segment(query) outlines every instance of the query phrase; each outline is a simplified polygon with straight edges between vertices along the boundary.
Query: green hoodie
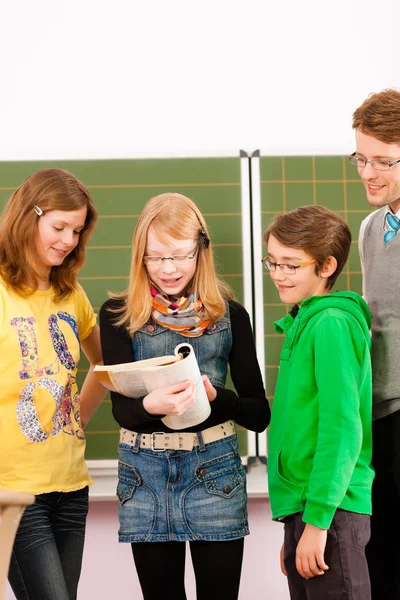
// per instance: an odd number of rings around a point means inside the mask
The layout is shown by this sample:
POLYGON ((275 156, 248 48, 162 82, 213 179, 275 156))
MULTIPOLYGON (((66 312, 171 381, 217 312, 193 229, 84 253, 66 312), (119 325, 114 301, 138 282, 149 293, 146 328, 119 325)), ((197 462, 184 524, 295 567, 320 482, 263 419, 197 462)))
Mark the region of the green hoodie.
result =
POLYGON ((374 474, 371 466, 372 444, 371 421, 372 393, 369 328, 371 324, 369 309, 363 299, 352 291, 310 297, 302 302, 296 318, 289 314, 275 324, 276 332, 287 334, 281 354, 280 368, 274 400, 270 427, 268 460, 269 490, 273 519, 277 520, 285 516, 303 511, 303 521, 325 529, 329 527, 337 508, 358 513, 371 514, 371 487, 374 474))

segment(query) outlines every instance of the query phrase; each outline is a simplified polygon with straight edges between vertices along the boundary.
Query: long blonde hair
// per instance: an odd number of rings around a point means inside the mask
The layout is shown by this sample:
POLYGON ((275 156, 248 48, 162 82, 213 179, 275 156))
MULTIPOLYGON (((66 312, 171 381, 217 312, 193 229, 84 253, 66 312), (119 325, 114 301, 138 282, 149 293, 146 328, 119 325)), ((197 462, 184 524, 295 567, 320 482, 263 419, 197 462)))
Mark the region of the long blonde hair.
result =
POLYGON ((77 288, 77 274, 84 264, 86 253, 86 245, 97 221, 97 212, 87 189, 74 175, 61 169, 51 168, 38 171, 27 178, 11 196, 4 210, 0 224, 0 273, 6 283, 23 296, 27 296, 36 290, 41 276, 36 267, 36 240, 38 233, 38 215, 35 210, 35 205, 44 213, 51 210, 70 211, 87 207, 87 214, 84 227, 79 236, 79 243, 60 265, 52 268, 50 274, 50 281, 55 291, 55 300, 60 301, 77 288), (32 282, 31 289, 27 289, 23 283, 27 281, 32 282))
MULTIPOLYGON (((149 288, 150 280, 143 260, 146 250, 147 236, 150 225, 156 237, 164 244, 168 236, 178 240, 185 240, 191 238, 195 240, 200 240, 199 232, 203 229, 208 237, 209 236, 204 218, 194 202, 180 193, 164 193, 150 199, 145 206, 138 220, 132 239, 132 256, 128 291, 118 294, 111 294, 113 298, 123 300, 123 307, 115 312, 120 313, 120 317, 116 322, 117 326, 125 325, 131 336, 149 320, 152 310, 152 300, 149 288)), ((211 245, 206 249, 201 241, 198 249, 196 270, 192 283, 192 292, 202 300, 207 317, 214 322, 222 318, 226 311, 226 300, 233 299, 233 294, 229 286, 217 277, 211 245)))

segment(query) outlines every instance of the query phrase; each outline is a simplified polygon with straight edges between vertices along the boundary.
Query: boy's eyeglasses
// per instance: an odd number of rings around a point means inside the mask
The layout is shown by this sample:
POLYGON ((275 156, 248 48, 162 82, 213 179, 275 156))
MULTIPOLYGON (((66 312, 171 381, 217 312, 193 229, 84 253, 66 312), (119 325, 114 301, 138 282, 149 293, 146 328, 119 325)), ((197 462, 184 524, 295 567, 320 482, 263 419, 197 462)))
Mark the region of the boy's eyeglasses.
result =
POLYGON ((392 161, 378 160, 367 160, 365 157, 359 156, 354 152, 349 158, 350 163, 359 168, 364 168, 369 162, 375 170, 384 171, 388 171, 393 167, 400 163, 400 159, 392 161))
POLYGON ((192 254, 184 255, 174 255, 169 257, 155 256, 143 256, 143 262, 148 266, 160 266, 164 260, 170 260, 177 264, 183 264, 190 260, 194 259, 199 247, 200 241, 196 245, 196 246, 192 254))
POLYGON ((316 262, 316 258, 299 265, 285 264, 276 263, 271 261, 268 256, 264 258, 263 257, 262 262, 265 268, 269 271, 275 272, 279 266, 283 274, 290 274, 292 275, 296 273, 297 269, 305 267, 312 264, 316 262))

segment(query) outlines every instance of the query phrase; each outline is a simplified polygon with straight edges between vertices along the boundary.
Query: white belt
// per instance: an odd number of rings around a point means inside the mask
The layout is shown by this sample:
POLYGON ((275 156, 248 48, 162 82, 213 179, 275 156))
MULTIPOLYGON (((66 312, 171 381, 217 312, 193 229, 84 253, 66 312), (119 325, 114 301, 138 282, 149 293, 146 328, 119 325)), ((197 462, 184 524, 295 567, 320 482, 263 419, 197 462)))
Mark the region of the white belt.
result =
MULTIPOLYGON (((191 451, 194 447, 199 445, 199 440, 196 432, 188 433, 190 432, 164 432, 144 433, 140 434, 126 429, 120 429, 120 442, 129 445, 134 446, 138 435, 140 435, 140 448, 147 448, 154 451, 177 450, 186 450, 191 451)), ((216 441, 235 434, 236 432, 233 421, 227 421, 223 423, 206 429, 200 432, 204 443, 205 444, 216 441)))

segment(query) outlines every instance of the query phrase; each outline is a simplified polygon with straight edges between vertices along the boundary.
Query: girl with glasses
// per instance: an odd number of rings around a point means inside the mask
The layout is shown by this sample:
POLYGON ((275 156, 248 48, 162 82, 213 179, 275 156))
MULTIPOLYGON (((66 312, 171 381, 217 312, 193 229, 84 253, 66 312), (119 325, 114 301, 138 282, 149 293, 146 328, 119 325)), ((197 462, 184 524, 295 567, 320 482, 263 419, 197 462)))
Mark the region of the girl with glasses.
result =
POLYGON ((244 538, 248 533, 246 501, 246 475, 239 456, 235 424, 261 433, 268 425, 270 413, 257 360, 249 317, 244 308, 234 300, 231 290, 216 275, 213 252, 204 218, 195 204, 183 195, 166 193, 153 198, 148 202, 140 216, 132 239, 132 259, 129 286, 125 293, 113 295, 100 310, 101 340, 105 364, 116 364, 172 354, 177 345, 186 341, 194 348, 211 408, 211 414, 205 421, 174 435, 161 419, 167 415, 182 415, 194 401, 194 385, 188 381, 159 388, 141 398, 129 398, 115 392, 111 394, 114 417, 121 427, 118 495, 119 501, 119 541, 130 543, 144 597, 149 600, 168 596, 178 600, 186 598, 184 583, 186 541, 189 545, 195 573, 198 599, 238 598, 244 538), (228 367, 237 393, 225 388, 228 367))

